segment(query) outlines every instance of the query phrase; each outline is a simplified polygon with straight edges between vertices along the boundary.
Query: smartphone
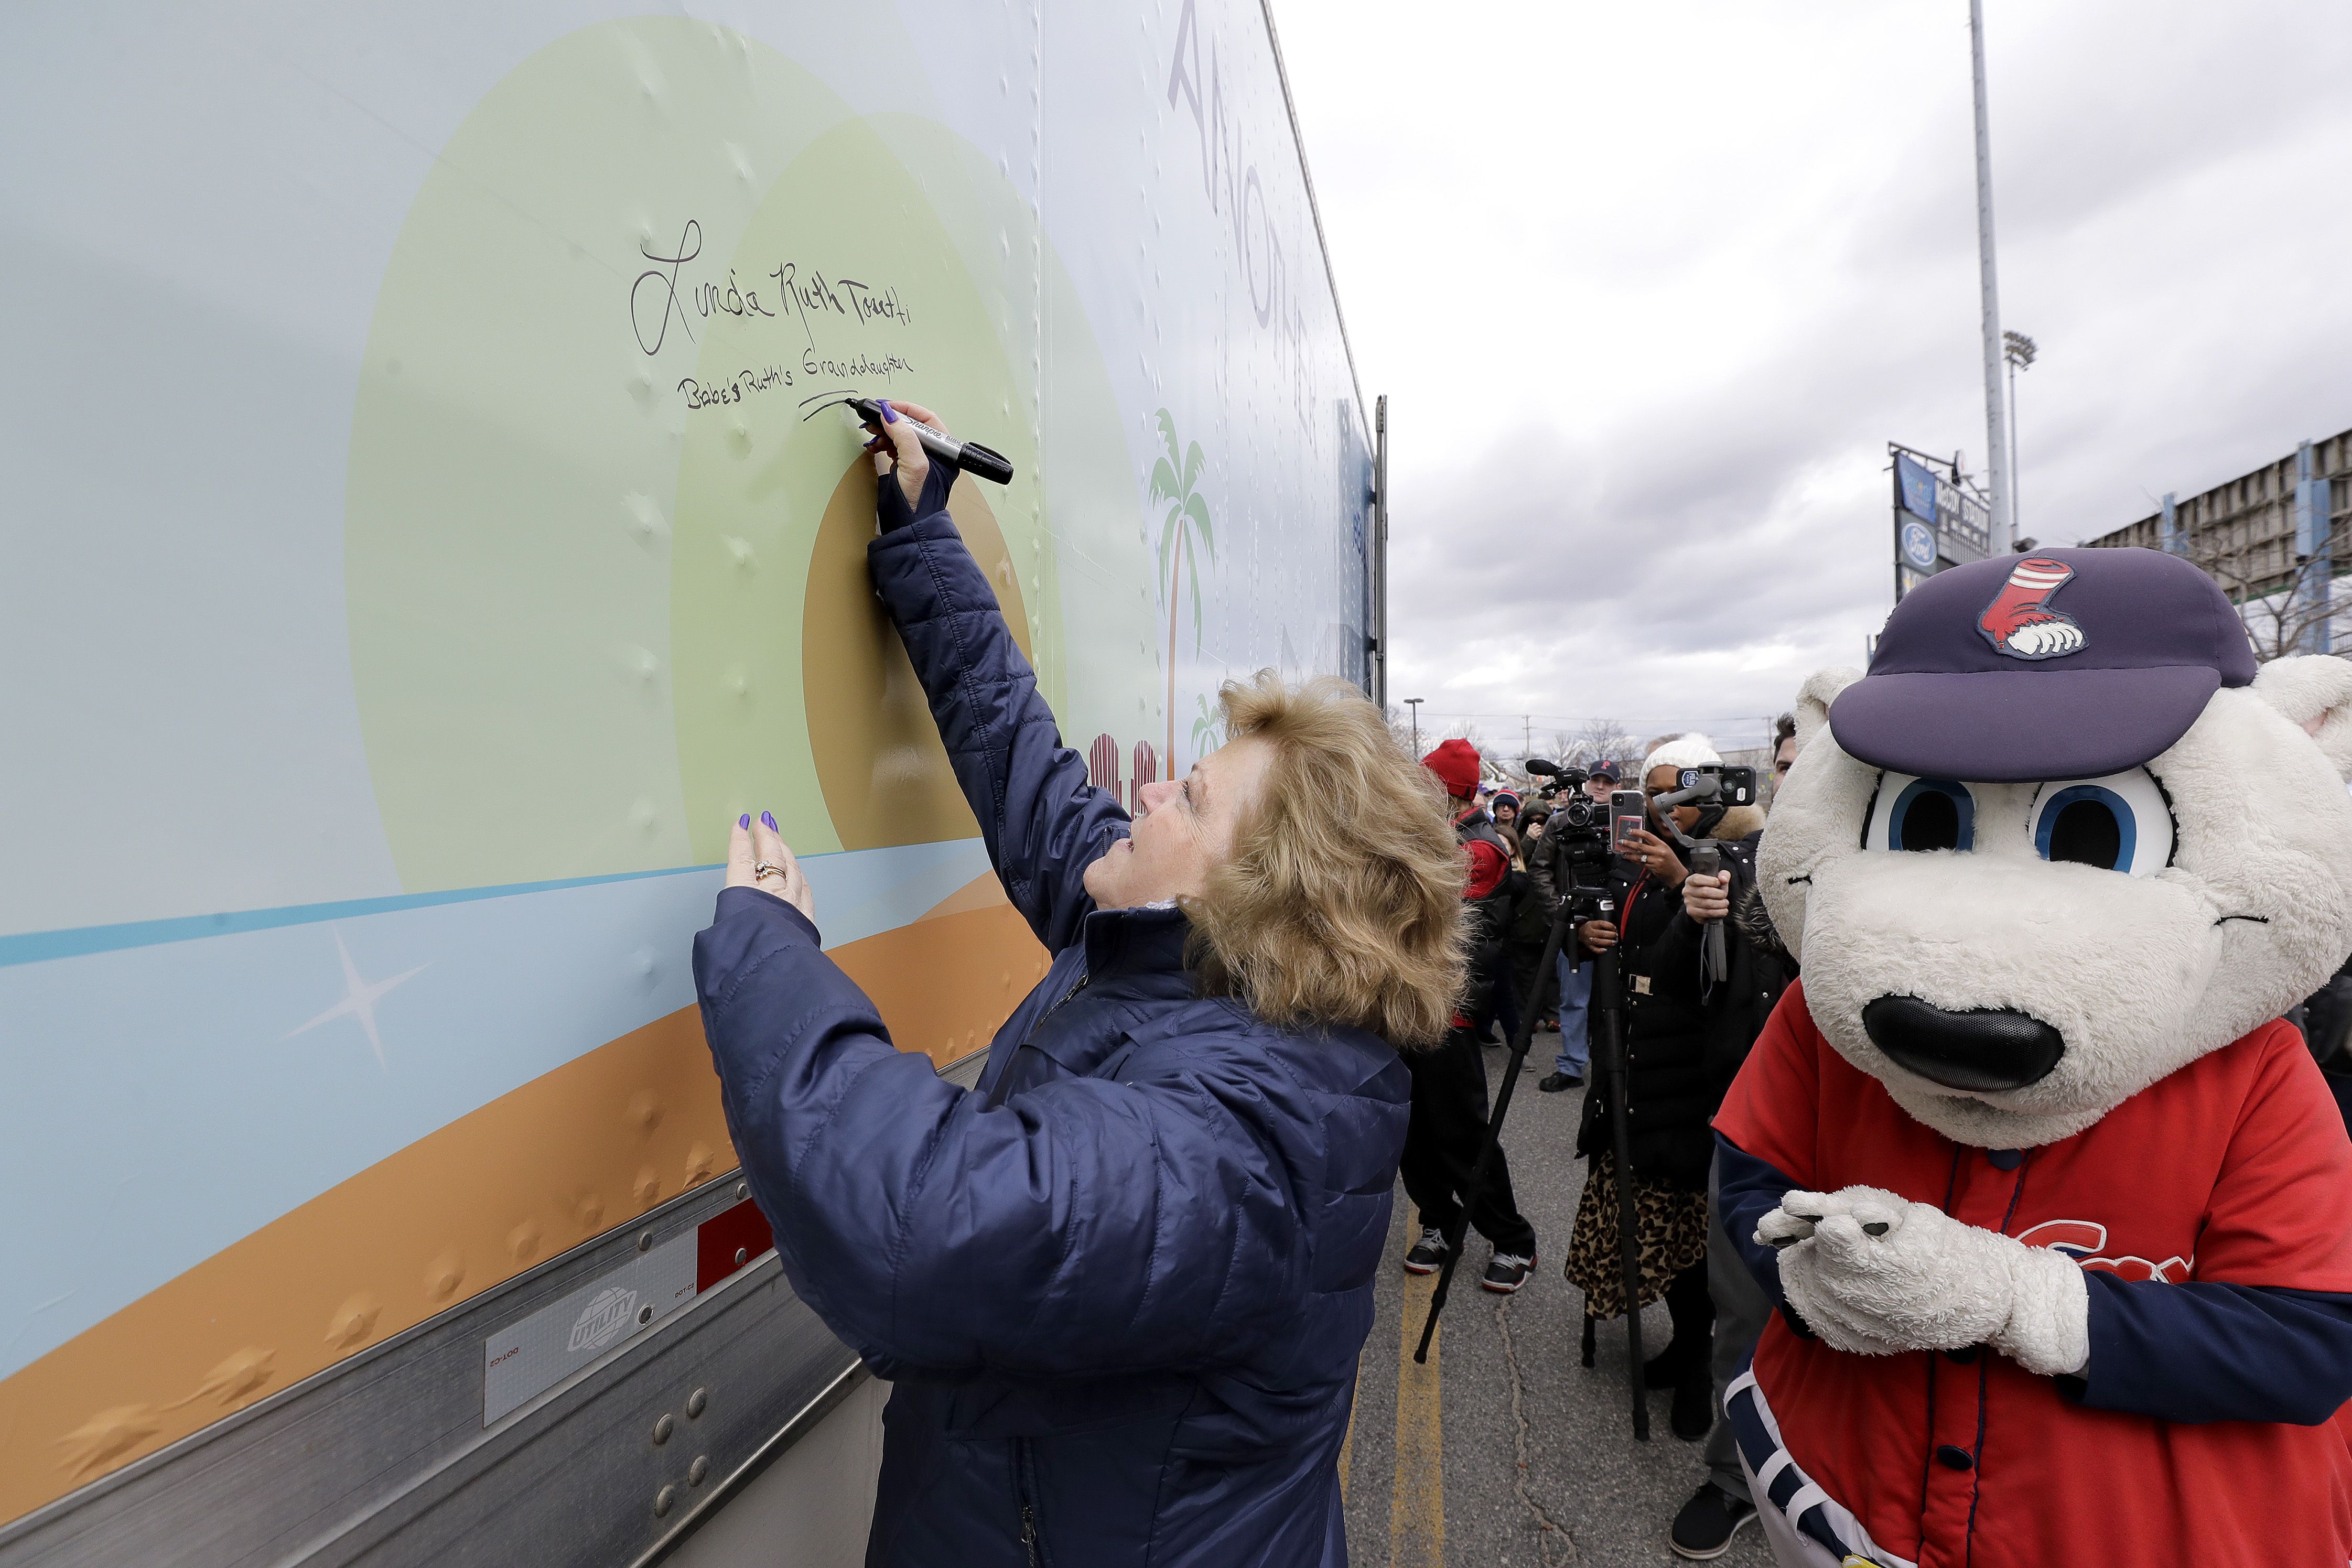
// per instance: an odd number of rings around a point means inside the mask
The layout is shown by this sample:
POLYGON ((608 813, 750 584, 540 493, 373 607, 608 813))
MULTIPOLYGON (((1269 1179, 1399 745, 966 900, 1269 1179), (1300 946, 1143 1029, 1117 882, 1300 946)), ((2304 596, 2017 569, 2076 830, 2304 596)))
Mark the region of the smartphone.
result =
POLYGON ((1643 789, 1614 789, 1610 796, 1612 821, 1611 844, 1612 852, 1631 857, 1637 851, 1632 836, 1646 827, 1647 797, 1643 789))
POLYGON ((1757 776, 1754 768, 1716 765, 1703 768, 1683 768, 1678 775, 1678 788, 1685 792, 1699 788, 1711 779, 1715 787, 1713 796, 1701 795, 1698 800, 1727 807, 1751 805, 1757 800, 1757 776))

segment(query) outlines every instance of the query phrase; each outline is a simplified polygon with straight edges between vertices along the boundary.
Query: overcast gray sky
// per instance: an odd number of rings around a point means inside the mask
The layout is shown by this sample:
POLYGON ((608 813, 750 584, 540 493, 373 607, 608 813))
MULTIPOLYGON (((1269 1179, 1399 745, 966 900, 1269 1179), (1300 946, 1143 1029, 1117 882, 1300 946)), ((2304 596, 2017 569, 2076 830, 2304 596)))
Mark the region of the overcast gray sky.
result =
MULTIPOLYGON (((1893 602, 1886 442, 1984 455, 1966 0, 1686 0, 1637 6, 1585 0, 1451 9, 1385 0, 1274 0, 1363 391, 1391 398, 1391 696, 1424 696, 1424 732, 1463 715, 1537 715, 1538 737, 1570 716, 1615 716, 1639 734, 1696 727, 1748 745, 1813 668, 1854 663, 1893 602)), ((2194 493, 2352 423, 2352 7, 2338 0, 1986 0, 2002 325, 2037 338, 2042 361, 2019 380, 2021 514, 2027 534, 2066 544, 2150 514, 2162 492, 2194 493)), ((1486 738, 1518 749, 1513 717, 1479 720, 1486 738)))

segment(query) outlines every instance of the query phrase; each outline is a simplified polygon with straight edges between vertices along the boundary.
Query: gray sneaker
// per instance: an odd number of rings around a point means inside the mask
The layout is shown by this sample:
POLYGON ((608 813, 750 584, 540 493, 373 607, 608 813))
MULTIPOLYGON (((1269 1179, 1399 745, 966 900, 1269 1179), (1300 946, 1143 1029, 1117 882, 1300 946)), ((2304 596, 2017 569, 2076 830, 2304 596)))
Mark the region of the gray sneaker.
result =
POLYGON ((1403 1261, 1403 1269, 1410 1274, 1426 1275, 1437 1272, 1443 1266, 1447 1249, 1443 1231, 1434 1227, 1424 1228, 1420 1239, 1408 1251, 1403 1261))
POLYGON ((1536 1257, 1504 1254, 1498 1251, 1492 1257, 1480 1282, 1483 1289, 1498 1293, 1515 1293, 1525 1282, 1536 1262, 1536 1257))

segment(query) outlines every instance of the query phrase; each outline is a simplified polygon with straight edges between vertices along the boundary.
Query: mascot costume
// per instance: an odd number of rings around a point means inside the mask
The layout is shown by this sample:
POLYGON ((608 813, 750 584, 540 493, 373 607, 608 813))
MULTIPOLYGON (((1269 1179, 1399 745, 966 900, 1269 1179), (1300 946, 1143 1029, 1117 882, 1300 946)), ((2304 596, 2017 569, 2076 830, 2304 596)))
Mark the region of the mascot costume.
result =
POLYGON ((2345 1565, 2352 1536, 2352 1140, 2304 1040, 2279 1015, 2327 981, 2352 947, 2352 662, 2318 655, 2257 666, 2241 621, 2213 582, 2183 559, 2147 550, 2080 549, 1993 559, 1940 573, 1906 596, 1887 623, 1869 671, 1816 674, 1800 698, 1800 756, 1774 806, 1758 871, 1766 901, 1804 969, 1759 1038, 1717 1120, 1722 1218, 1779 1309, 1725 1406, 1782 1568, 2049 1568, 2059 1563, 2345 1565))

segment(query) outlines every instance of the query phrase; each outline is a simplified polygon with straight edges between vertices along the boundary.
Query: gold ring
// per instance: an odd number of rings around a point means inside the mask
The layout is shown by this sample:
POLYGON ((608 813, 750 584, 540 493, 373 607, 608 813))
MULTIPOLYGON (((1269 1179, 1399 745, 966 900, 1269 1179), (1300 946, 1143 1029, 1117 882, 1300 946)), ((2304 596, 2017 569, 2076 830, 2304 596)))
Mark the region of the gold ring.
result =
POLYGON ((761 861, 755 861, 753 868, 755 883, 771 875, 789 878, 786 868, 761 861))

